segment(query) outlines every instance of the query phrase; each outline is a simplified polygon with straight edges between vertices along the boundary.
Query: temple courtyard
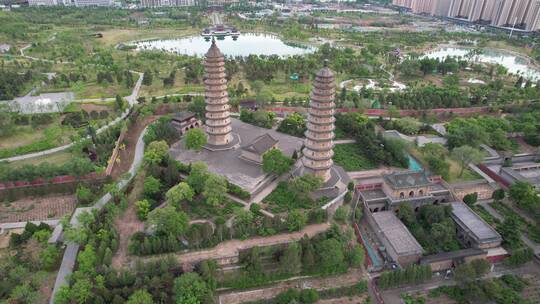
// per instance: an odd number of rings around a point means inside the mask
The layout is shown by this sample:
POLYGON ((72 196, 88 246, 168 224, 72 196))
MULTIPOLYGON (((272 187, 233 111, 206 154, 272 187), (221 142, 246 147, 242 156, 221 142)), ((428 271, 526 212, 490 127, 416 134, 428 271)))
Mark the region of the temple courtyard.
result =
POLYGON ((219 148, 208 146, 200 151, 185 149, 184 138, 171 147, 170 152, 174 159, 186 164, 198 161, 205 162, 208 166, 209 171, 226 177, 232 183, 253 194, 258 192, 267 182, 271 181, 272 177, 262 171, 262 164, 245 156, 249 153, 250 155, 257 154, 261 155, 273 147, 278 148, 287 156, 292 157, 295 150, 299 154, 303 144, 303 139, 278 132, 274 130, 262 128, 242 122, 237 119, 231 118, 232 135, 234 139, 232 144, 219 148))

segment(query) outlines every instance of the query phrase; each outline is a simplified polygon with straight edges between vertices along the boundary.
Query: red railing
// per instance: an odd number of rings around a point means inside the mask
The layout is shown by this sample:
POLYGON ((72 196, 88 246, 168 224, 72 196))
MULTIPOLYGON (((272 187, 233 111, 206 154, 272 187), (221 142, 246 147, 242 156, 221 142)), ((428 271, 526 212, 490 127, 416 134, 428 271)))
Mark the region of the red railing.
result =
POLYGON ((483 172, 491 178, 497 182, 504 188, 508 188, 510 185, 510 183, 503 179, 501 176, 494 172, 486 166, 484 164, 480 164, 476 166, 483 172))

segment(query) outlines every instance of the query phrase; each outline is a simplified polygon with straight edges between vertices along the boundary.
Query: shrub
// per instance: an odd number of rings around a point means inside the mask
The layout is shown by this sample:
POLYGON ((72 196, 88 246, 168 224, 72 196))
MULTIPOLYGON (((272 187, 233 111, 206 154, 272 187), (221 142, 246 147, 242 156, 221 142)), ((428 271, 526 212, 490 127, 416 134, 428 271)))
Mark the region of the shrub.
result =
POLYGON ((94 195, 92 191, 88 188, 85 187, 81 185, 80 184, 77 188, 76 193, 77 200, 79 204, 81 204, 86 205, 91 203, 94 199, 94 195))
POLYGON ((534 253, 532 249, 528 247, 524 248, 513 251, 510 257, 505 260, 505 264, 513 266, 518 266, 523 264, 529 261, 533 258, 534 253))
POLYGON ((135 203, 137 209, 136 211, 138 219, 142 221, 146 220, 149 212, 150 212, 151 203, 147 200, 140 200, 135 203))
POLYGON ((337 221, 341 223, 345 223, 349 215, 349 208, 345 206, 342 206, 338 207, 334 215, 334 219, 337 221))
POLYGON ((290 232, 294 231, 298 231, 302 229, 306 225, 307 221, 307 217, 306 214, 299 210, 293 210, 291 211, 290 211, 286 220, 288 229, 290 232))

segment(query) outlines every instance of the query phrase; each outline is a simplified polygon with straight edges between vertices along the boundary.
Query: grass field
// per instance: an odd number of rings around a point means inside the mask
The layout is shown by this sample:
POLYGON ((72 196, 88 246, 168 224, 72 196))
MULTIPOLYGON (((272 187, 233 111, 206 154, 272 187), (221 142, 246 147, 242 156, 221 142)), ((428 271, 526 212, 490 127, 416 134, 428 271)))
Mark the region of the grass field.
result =
POLYGON ((336 164, 342 167, 347 171, 357 171, 371 169, 378 167, 373 163, 363 155, 361 153, 356 144, 341 144, 334 147, 334 155, 333 159, 336 164))
POLYGON ((58 152, 45 156, 32 158, 13 162, 11 162, 7 165, 13 168, 17 168, 21 167, 25 165, 38 165, 42 163, 48 162, 49 163, 58 165, 66 162, 70 159, 75 155, 67 150, 58 152))

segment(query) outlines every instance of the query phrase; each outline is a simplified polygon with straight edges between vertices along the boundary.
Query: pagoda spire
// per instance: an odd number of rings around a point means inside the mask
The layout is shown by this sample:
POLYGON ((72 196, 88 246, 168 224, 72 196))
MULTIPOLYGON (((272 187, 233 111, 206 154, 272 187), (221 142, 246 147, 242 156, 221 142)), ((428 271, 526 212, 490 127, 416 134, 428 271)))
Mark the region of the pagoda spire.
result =
POLYGON ((206 122, 206 133, 208 138, 207 143, 215 146, 226 145, 232 140, 231 129, 231 124, 228 100, 227 83, 225 69, 225 60, 223 55, 217 46, 213 37, 211 46, 205 56, 204 67, 205 65, 205 75, 204 80, 205 88, 206 114, 205 112, 206 122))
POLYGON ((305 147, 303 151, 302 163, 305 168, 304 173, 310 173, 321 177, 325 182, 329 180, 331 176, 331 169, 333 165, 334 130, 335 96, 335 87, 334 76, 332 72, 328 67, 328 61, 325 59, 323 68, 319 70, 315 77, 310 98, 311 99, 308 117, 307 130, 305 133, 306 138, 304 143, 305 147))

